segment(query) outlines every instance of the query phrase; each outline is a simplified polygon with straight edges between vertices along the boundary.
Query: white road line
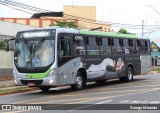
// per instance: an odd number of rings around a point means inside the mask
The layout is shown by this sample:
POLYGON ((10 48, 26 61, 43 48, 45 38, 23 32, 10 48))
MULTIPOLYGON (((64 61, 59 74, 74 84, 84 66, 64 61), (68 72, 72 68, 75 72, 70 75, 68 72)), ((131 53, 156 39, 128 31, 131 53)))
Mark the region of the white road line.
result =
POLYGON ((94 106, 94 104, 90 105, 88 105, 80 107, 70 110, 67 110, 70 112, 84 108, 92 106, 94 106))
POLYGON ((100 104, 107 103, 112 101, 114 100, 107 100, 109 101, 105 101, 93 104, 80 107, 70 110, 67 110, 71 112, 72 111, 84 108, 96 105, 96 104, 100 104))
POLYGON ((107 101, 100 102, 98 103, 94 103, 97 104, 102 104, 107 103, 112 101, 114 100, 109 100, 107 101))

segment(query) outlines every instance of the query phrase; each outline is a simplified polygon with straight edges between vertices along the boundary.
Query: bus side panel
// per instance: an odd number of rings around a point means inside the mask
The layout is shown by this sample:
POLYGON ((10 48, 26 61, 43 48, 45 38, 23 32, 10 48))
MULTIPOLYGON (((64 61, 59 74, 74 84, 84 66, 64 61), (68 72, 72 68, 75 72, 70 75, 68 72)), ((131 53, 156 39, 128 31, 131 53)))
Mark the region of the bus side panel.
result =
POLYGON ((141 66, 140 55, 124 55, 126 61, 125 62, 126 65, 129 66, 133 66, 133 71, 134 75, 140 75, 141 73, 141 66))
POLYGON ((59 80, 59 85, 61 85, 74 84, 76 80, 75 81, 76 77, 77 70, 80 66, 81 62, 81 58, 79 57, 77 58, 75 58, 71 59, 63 64, 59 66, 59 73, 58 71, 59 75, 58 73, 59 78, 58 76, 59 80))
POLYGON ((118 78, 120 76, 125 76, 126 70, 125 60, 123 56, 122 58, 122 55, 117 55, 111 56, 113 55, 109 55, 107 56, 86 56, 82 58, 83 64, 84 66, 87 70, 87 79, 88 81, 92 81, 108 79, 118 78), (122 60, 121 61, 123 62, 120 62, 120 66, 118 68, 118 66, 116 67, 118 61, 122 60))
POLYGON ((142 55, 140 56, 141 60, 141 74, 145 74, 146 73, 152 69, 151 62, 151 56, 149 55, 142 55))
POLYGON ((99 56, 95 56, 97 55, 93 56, 86 56, 82 57, 83 65, 87 70, 86 69, 87 73, 87 76, 88 80, 91 79, 100 79, 102 77, 104 80, 103 74, 104 76, 104 72, 101 71, 100 63, 102 62, 102 58, 99 56))
MULTIPOLYGON (((134 74, 137 75, 141 74, 141 64, 140 55, 109 55, 105 56, 101 55, 103 56, 84 56, 82 59, 84 67, 87 69, 87 79, 88 81, 92 81, 108 79, 112 79, 120 77, 125 77, 126 75, 127 70, 128 66, 134 67, 133 68, 134 74)), ((148 59, 147 57, 146 59, 148 59)))

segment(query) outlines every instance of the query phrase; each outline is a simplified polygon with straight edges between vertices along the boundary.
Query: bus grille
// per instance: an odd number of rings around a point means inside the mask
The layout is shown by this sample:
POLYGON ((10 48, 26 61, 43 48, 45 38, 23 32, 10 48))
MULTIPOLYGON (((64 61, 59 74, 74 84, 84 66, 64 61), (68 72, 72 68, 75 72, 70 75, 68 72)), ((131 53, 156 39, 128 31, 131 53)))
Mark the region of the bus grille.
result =
POLYGON ((27 85, 29 84, 27 83, 35 83, 35 85, 41 85, 43 81, 44 80, 20 80, 22 84, 27 85))

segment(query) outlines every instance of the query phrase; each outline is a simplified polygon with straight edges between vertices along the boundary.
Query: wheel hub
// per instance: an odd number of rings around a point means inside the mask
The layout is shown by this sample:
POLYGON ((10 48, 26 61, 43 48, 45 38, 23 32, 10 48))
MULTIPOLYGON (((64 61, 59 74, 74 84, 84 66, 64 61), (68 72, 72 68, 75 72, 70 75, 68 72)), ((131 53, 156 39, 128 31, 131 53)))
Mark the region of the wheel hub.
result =
POLYGON ((78 76, 76 80, 76 82, 79 88, 80 87, 82 86, 82 78, 78 76))

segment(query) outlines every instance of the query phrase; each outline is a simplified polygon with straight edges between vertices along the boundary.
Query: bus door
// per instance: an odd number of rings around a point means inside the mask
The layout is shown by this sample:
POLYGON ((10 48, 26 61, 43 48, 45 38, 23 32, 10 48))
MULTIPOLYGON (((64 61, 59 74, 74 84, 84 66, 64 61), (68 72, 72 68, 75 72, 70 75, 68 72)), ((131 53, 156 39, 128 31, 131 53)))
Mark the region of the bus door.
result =
POLYGON ((59 80, 59 85, 62 85, 74 83, 74 76, 72 76, 72 65, 71 60, 72 62, 71 58, 72 60, 71 54, 72 56, 71 38, 71 37, 73 37, 68 34, 59 34, 58 39, 57 52, 58 64, 59 72, 58 70, 59 75, 58 73, 59 77, 58 76, 59 80))

